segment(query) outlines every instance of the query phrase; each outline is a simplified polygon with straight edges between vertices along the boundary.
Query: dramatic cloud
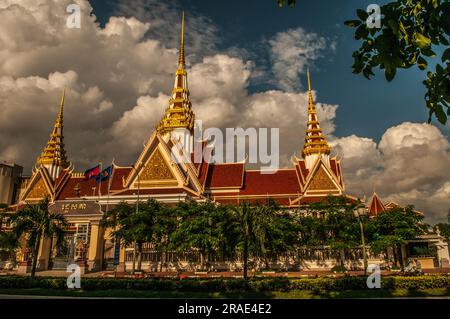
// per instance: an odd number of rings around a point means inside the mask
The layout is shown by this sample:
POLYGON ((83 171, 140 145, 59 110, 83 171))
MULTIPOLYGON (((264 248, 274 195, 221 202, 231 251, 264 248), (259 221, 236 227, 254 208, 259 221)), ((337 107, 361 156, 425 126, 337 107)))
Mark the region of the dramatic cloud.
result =
MULTIPOLYGON (((131 1, 123 0, 116 4, 114 15, 119 16, 134 17, 142 21, 147 21, 151 24, 148 32, 148 36, 162 42, 168 47, 178 47, 180 40, 180 12, 184 9, 179 6, 179 1, 169 0, 164 1, 156 0, 135 0, 131 1)), ((188 63, 199 62, 206 55, 217 53, 216 45, 219 43, 218 30, 212 21, 206 17, 197 14, 192 10, 186 13, 186 21, 188 24, 188 37, 186 40, 186 47, 188 55, 188 63)))
POLYGON ((334 51, 335 47, 335 43, 314 33, 308 33, 301 27, 296 29, 289 29, 288 31, 279 33, 272 39, 268 41, 271 48, 271 58, 273 65, 272 71, 277 81, 277 84, 280 89, 291 92, 301 88, 300 79, 300 75, 305 72, 306 67, 311 64, 315 60, 323 56, 323 50, 328 47, 334 51))
POLYGON ((348 191, 361 196, 371 194, 375 191, 383 197, 386 201, 390 200, 403 204, 414 204, 420 210, 426 213, 427 221, 443 221, 447 213, 450 195, 450 172, 448 168, 450 164, 450 155, 449 142, 434 125, 407 122, 388 129, 382 137, 378 145, 370 139, 353 136, 333 140, 334 149, 344 158, 343 163, 348 191))
MULTIPOLYGON (((280 142, 281 161, 282 165, 288 165, 290 157, 294 152, 298 153, 303 142, 307 119, 307 113, 308 97, 306 93, 288 93, 275 90, 252 94, 247 93, 249 78, 253 69, 253 64, 249 62, 245 63, 240 59, 221 54, 203 58, 201 63, 194 65, 188 72, 189 84, 193 106, 197 119, 203 120, 203 127, 218 127, 223 129, 229 127, 240 127, 244 128, 253 127, 279 128, 282 138, 280 142)), ((149 123, 156 124, 161 115, 159 111, 155 111, 155 105, 167 106, 168 96, 162 94, 156 99, 147 97, 131 110, 127 112, 114 125, 113 133, 115 142, 123 141, 127 150, 137 145, 141 146, 142 139, 136 142, 140 134, 148 131, 149 123)), ((337 106, 318 103, 317 109, 324 131, 331 134, 334 130, 333 120, 337 106)))
MULTIPOLYGON (((135 160, 167 106, 178 58, 179 26, 179 9, 172 2, 146 1, 121 2, 116 8, 116 12, 103 27, 99 25, 87 0, 79 0, 82 16, 80 29, 66 28, 67 7, 73 0, 0 0, 0 158, 14 161, 25 166, 26 173, 30 171, 46 142, 55 118, 63 88, 67 87, 65 115, 65 141, 69 157, 79 172, 99 161, 106 163, 114 158, 119 165, 128 165, 135 160)), ((326 50, 333 51, 334 44, 328 39, 300 28, 286 31, 260 43, 270 55, 270 63, 266 67, 257 66, 245 53, 245 49, 235 48, 219 53, 216 45, 219 41, 217 28, 208 19, 190 12, 186 20, 187 31, 188 77, 193 107, 197 118, 203 120, 203 127, 280 127, 281 164, 288 165, 290 157, 294 152, 298 154, 303 144, 306 122, 307 94, 301 91, 299 76, 305 72, 305 67, 325 55, 326 50), (270 73, 274 90, 248 92, 253 79, 267 79, 270 73)), ((352 136, 334 139, 335 151, 344 157, 344 166, 348 192, 358 195, 369 194, 375 189, 385 197, 403 203, 412 203, 437 218, 443 218, 448 205, 448 142, 434 126, 405 123, 387 131, 378 145, 371 139, 352 136)), ((332 138, 337 105, 322 104, 319 99, 317 106, 319 118, 324 131, 332 138)))

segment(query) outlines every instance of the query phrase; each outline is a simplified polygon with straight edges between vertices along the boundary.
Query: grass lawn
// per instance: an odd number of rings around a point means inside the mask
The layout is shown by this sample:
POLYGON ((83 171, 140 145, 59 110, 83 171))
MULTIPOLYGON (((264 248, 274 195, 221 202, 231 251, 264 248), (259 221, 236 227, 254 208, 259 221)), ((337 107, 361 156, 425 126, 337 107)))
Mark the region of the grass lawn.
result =
POLYGON ((0 294, 11 295, 55 296, 62 297, 101 297, 124 298, 179 298, 183 299, 190 298, 271 298, 294 299, 349 298, 387 298, 410 297, 433 297, 450 296, 450 289, 442 288, 418 290, 408 290, 404 289, 390 290, 377 289, 369 290, 328 291, 321 291, 317 292, 301 290, 295 290, 287 292, 190 292, 168 291, 132 290, 122 290, 118 289, 112 290, 85 291, 81 290, 53 290, 37 288, 31 289, 0 289, 0 294))

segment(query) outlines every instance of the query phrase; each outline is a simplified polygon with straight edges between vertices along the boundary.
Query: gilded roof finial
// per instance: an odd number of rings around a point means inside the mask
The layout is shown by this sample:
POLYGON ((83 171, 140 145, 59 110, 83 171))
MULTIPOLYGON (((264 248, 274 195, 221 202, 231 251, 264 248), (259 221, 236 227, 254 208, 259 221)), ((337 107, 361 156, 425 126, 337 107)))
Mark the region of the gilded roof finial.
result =
POLYGON ((44 165, 55 165, 65 167, 69 165, 64 147, 63 124, 63 117, 65 98, 65 88, 62 94, 60 108, 52 131, 48 142, 46 147, 38 159, 38 163, 44 165))
POLYGON ((185 47, 184 30, 185 21, 184 16, 184 10, 182 13, 181 33, 181 38, 180 53, 179 62, 179 66, 184 66, 185 64, 185 50, 184 45, 185 47))
POLYGON ((307 74, 308 86, 308 90, 311 91, 311 86, 310 75, 310 71, 308 66, 307 70, 307 74))
POLYGON ((189 92, 187 78, 187 72, 185 68, 185 16, 183 11, 182 15, 181 28, 181 45, 180 50, 179 65, 175 75, 175 79, 174 86, 172 90, 172 95, 169 101, 169 106, 166 110, 164 115, 157 127, 157 129, 160 134, 164 134, 170 132, 174 129, 179 128, 185 128, 193 132, 195 116, 192 110, 192 106, 189 97, 189 92))
POLYGON ((313 98, 312 90, 311 86, 310 73, 309 68, 308 66, 307 72, 308 90, 309 106, 309 110, 315 108, 313 98))
POLYGON ((322 131, 320 127, 319 122, 314 103, 311 85, 310 73, 308 67, 307 71, 308 91, 308 98, 309 102, 308 109, 308 120, 305 141, 302 152, 303 157, 313 154, 329 154, 331 150, 322 131))
POLYGON ((65 100, 66 88, 64 88, 63 91, 61 99, 60 107, 57 119, 57 124, 58 122, 61 126, 62 128, 63 122, 63 116, 65 100))

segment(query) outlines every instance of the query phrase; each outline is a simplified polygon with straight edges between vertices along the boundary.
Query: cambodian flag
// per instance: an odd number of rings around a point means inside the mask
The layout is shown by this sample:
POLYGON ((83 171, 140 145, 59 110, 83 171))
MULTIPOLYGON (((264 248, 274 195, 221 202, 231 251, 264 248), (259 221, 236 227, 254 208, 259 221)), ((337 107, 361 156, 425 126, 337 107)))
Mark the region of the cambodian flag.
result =
POLYGON ((85 180, 88 180, 95 177, 96 178, 100 173, 100 165, 98 165, 94 167, 85 171, 84 176, 85 176, 85 180))
POLYGON ((99 174, 97 175, 96 179, 97 183, 99 183, 103 182, 107 180, 111 177, 113 168, 114 167, 110 166, 105 169, 99 174))

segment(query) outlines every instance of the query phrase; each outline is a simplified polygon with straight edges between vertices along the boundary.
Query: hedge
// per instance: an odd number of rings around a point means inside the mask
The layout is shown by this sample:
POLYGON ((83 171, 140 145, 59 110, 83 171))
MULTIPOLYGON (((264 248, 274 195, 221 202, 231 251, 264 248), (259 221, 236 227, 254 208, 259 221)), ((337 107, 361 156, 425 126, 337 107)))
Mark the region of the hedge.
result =
MULTIPOLYGON (((167 291, 208 291, 212 292, 221 291, 284 291, 295 290, 326 291, 359 290, 368 289, 365 277, 349 277, 331 278, 324 277, 320 278, 253 278, 247 281, 242 279, 228 278, 194 279, 126 279, 100 278, 82 278, 81 285, 83 290, 100 290, 123 289, 167 291)), ((396 276, 382 277, 382 288, 391 290, 400 288, 409 289, 450 288, 450 276, 446 275, 430 275, 432 276, 408 277, 396 276)), ((33 281, 27 276, 1 276, 0 281, 0 289, 24 289, 33 288, 56 289, 67 289, 66 278, 38 277, 33 281)))

